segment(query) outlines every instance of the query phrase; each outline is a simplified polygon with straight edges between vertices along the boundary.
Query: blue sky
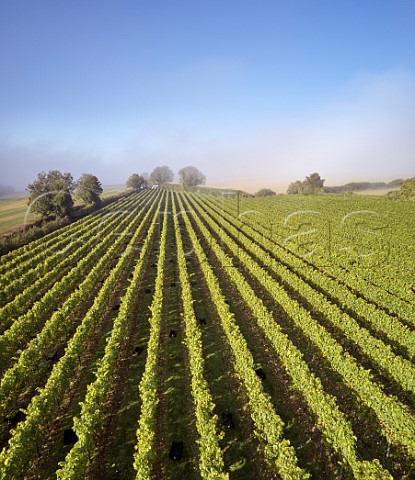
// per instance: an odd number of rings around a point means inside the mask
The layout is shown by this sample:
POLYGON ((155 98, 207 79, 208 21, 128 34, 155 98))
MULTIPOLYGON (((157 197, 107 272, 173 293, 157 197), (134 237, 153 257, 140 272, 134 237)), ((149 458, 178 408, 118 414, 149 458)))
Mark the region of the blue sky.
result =
POLYGON ((415 1, 320 1, 302 0, 270 1, 184 1, 0 0, 0 183, 23 188, 42 170, 57 169, 72 172, 75 177, 86 171, 96 174, 104 184, 123 183, 131 172, 150 172, 157 165, 168 165, 175 171, 186 165, 195 165, 206 174, 209 185, 285 187, 287 183, 317 170, 331 185, 353 180, 386 180, 415 176, 415 1))

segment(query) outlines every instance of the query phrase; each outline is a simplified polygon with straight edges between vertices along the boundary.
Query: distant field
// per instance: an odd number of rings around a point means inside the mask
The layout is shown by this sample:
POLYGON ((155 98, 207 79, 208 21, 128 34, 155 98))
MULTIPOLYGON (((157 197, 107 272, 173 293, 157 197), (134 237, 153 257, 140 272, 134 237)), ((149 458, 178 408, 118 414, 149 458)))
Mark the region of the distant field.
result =
POLYGON ((396 191, 399 190, 399 187, 395 187, 397 188, 392 188, 374 189, 370 189, 359 191, 353 192, 360 195, 385 195, 392 191, 396 191))
MULTIPOLYGON (((25 218, 28 207, 27 202, 27 197, 23 196, 23 194, 16 194, 16 195, 0 198, 0 233, 7 232, 19 227, 25 223, 25 218)), ((32 222, 39 217, 30 213, 27 217, 27 222, 32 222)))
POLYGON ((104 191, 102 195, 100 196, 103 198, 123 192, 126 190, 125 186, 121 185, 115 185, 111 186, 104 186, 104 191))
MULTIPOLYGON (((0 197, 0 233, 8 232, 18 228, 24 225, 25 220, 30 223, 39 219, 39 215, 31 214, 29 213, 26 219, 25 218, 28 207, 26 194, 22 192, 2 197, 0 197)), ((126 188, 123 186, 110 186, 104 187, 104 191, 101 198, 105 198, 123 192, 126 188)), ((75 201, 75 205, 80 203, 75 201)))

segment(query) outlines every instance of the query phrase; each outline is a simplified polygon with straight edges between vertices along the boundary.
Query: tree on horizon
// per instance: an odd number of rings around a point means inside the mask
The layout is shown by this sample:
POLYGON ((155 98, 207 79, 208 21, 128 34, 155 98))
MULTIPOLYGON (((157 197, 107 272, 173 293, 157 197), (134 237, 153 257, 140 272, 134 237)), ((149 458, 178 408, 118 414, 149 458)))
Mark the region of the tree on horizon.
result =
POLYGON ((320 193, 324 191, 324 184, 325 180, 321 178, 318 173, 314 172, 306 177, 304 181, 296 180, 298 181, 293 182, 289 185, 287 190, 287 194, 313 194, 320 193))
POLYGON ((201 184, 205 184, 206 180, 206 176, 195 167, 193 166, 188 166, 179 170, 179 176, 180 182, 184 188, 194 187, 201 184))
POLYGON ((130 176, 127 180, 126 184, 127 188, 132 188, 130 189, 138 190, 147 186, 147 180, 141 175, 134 173, 130 175, 130 176))
POLYGON ((174 175, 171 169, 167 166, 159 166, 154 169, 150 175, 150 181, 154 184, 163 185, 172 181, 174 177, 174 175))

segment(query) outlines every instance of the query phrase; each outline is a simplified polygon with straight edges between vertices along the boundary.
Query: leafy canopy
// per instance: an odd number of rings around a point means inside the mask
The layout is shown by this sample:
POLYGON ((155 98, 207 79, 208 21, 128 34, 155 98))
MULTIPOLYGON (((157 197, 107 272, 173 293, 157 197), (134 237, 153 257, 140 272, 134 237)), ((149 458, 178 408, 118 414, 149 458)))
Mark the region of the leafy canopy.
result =
POLYGON ((77 196, 87 204, 96 204, 100 203, 100 195, 103 191, 102 185, 96 176, 91 174, 84 173, 78 180, 75 185, 75 191, 77 196))
POLYGON ((264 189, 260 189, 255 195, 256 197, 260 197, 275 196, 276 194, 277 193, 268 188, 262 188, 264 189))
POLYGON ((305 180, 302 182, 298 180, 290 184, 287 190, 287 194, 314 194, 323 192, 324 179, 322 179, 318 173, 313 173, 308 176, 306 176, 305 180))
POLYGON ((28 204, 31 212, 40 214, 44 217, 63 217, 70 214, 73 206, 72 193, 75 186, 73 178, 70 173, 62 173, 57 170, 52 170, 47 173, 43 171, 38 174, 37 180, 27 186, 29 193, 29 199, 28 204))
POLYGON ((415 199, 415 178, 410 178, 412 179, 407 179, 402 181, 401 183, 400 190, 401 196, 408 199, 415 199))
POLYGON ((138 190, 147 186, 147 180, 142 176, 138 174, 134 173, 127 179, 127 180, 126 184, 127 188, 132 188, 130 189, 138 190))
POLYGON ((205 184, 206 179, 205 175, 201 172, 194 166, 188 166, 179 170, 179 174, 180 182, 185 188, 192 187, 202 184, 205 184))
POLYGON ((168 183, 172 181, 174 177, 172 170, 167 166, 158 166, 160 167, 156 167, 150 175, 150 181, 154 184, 162 185, 168 183))

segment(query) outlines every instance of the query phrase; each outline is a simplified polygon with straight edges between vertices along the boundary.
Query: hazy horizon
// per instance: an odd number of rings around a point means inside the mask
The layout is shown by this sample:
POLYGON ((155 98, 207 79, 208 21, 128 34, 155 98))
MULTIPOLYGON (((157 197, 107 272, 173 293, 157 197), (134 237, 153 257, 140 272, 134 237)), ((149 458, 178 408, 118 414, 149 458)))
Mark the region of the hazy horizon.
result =
POLYGON ((95 173, 103 184, 123 184, 131 173, 151 172, 158 165, 168 165, 175 173, 184 166, 194 165, 207 176, 207 185, 251 189, 266 187, 281 192, 291 182, 317 171, 329 186, 356 181, 387 181, 415 176, 415 29, 415 3, 380 1, 334 3, 297 0, 286 2, 213 1, 202 5, 187 1, 123 2, 34 2, 17 0, 0 6, 0 53, 3 65, 0 86, 0 183, 23 191, 39 172, 54 169, 71 172, 76 179, 83 173, 95 173))

